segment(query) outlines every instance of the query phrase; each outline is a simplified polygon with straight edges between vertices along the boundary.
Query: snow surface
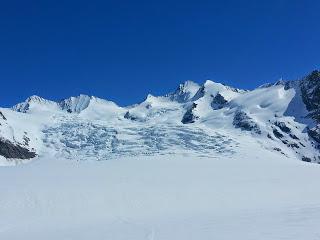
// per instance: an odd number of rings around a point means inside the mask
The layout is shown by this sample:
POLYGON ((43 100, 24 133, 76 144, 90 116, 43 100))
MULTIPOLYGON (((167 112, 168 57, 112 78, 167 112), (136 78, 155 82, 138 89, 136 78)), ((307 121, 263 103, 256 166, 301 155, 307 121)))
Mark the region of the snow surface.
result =
POLYGON ((0 168, 0 239, 18 240, 23 239, 74 240, 89 239, 122 239, 139 240, 162 239, 166 240, 187 239, 265 240, 278 239, 298 240, 305 239, 318 239, 320 235, 319 225, 320 221, 320 193, 318 186, 320 166, 283 158, 276 154, 257 147, 254 154, 240 153, 235 157, 223 157, 218 154, 211 158, 201 158, 184 155, 130 158, 98 162, 94 161, 76 162, 61 159, 41 158, 29 164, 0 168))

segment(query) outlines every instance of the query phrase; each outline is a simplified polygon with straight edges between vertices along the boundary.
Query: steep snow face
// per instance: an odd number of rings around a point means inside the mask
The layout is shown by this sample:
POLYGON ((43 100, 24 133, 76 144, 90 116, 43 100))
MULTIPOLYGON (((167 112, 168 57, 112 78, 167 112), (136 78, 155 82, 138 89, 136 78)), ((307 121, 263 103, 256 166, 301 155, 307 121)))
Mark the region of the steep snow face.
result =
POLYGON ((71 97, 67 99, 61 101, 59 104, 59 105, 63 111, 64 110, 70 113, 76 112, 77 113, 78 113, 85 109, 89 106, 91 98, 90 96, 84 95, 82 94, 76 97, 71 97))
POLYGON ((183 103, 191 100, 198 91, 200 87, 197 83, 195 83, 192 81, 187 81, 184 83, 179 85, 178 89, 172 94, 170 94, 168 95, 170 99, 178 102, 183 103))
POLYGON ((276 115, 279 116, 283 116, 287 109, 289 104, 292 100, 296 93, 294 89, 290 89, 286 90, 283 85, 275 85, 277 86, 272 86, 268 88, 260 88, 247 93, 237 97, 230 101, 230 108, 239 108, 244 109, 251 114, 258 118, 260 122, 265 122, 272 118, 276 115))
POLYGON ((82 106, 75 107, 72 109, 77 109, 76 111, 72 111, 72 110, 66 112, 71 112, 78 113, 78 116, 88 120, 92 120, 111 121, 111 122, 119 118, 121 118, 125 112, 125 110, 117 105, 113 102, 102 99, 93 96, 91 97, 90 97, 89 101, 82 105, 82 106))
POLYGON ((314 126, 314 122, 313 122, 312 118, 309 117, 310 112, 307 109, 306 104, 304 104, 303 97, 301 89, 301 81, 291 81, 293 82, 286 83, 286 88, 294 90, 296 94, 294 96, 291 101, 288 105, 288 107, 284 115, 289 116, 293 116, 297 122, 302 123, 309 127, 314 126))

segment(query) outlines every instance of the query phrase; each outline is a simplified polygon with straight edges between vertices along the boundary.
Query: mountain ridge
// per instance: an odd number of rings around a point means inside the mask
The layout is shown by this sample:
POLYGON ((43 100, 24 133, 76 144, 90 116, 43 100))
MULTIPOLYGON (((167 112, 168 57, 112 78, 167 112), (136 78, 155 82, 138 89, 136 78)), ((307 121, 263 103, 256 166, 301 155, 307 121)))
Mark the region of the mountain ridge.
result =
POLYGON ((47 100, 38 96, 30 96, 25 102, 19 103, 10 109, 1 108, 0 129, 0 135, 4 142, 8 141, 12 144, 19 146, 24 142, 24 137, 29 139, 30 146, 22 146, 27 149, 41 155, 49 152, 66 157, 70 154, 83 154, 82 158, 108 158, 125 154, 164 154, 173 153, 176 147, 178 152, 190 152, 210 155, 210 149, 214 149, 209 143, 216 142, 206 132, 214 131, 213 135, 218 134, 230 137, 230 142, 236 142, 235 138, 240 134, 247 138, 251 138, 260 143, 261 147, 267 148, 287 157, 294 156, 304 161, 313 162, 320 162, 319 146, 320 142, 320 110, 318 102, 320 98, 320 72, 316 70, 299 80, 289 81, 280 80, 272 84, 266 84, 250 91, 235 88, 208 80, 200 85, 191 81, 180 84, 176 90, 163 96, 154 96, 149 94, 143 102, 125 107, 120 107, 114 102, 95 97, 82 94, 59 101, 47 100), (31 131, 20 122, 20 118, 26 118, 30 123, 31 131), (145 152, 139 152, 139 143, 145 152), (202 141, 201 135, 207 142, 202 141))

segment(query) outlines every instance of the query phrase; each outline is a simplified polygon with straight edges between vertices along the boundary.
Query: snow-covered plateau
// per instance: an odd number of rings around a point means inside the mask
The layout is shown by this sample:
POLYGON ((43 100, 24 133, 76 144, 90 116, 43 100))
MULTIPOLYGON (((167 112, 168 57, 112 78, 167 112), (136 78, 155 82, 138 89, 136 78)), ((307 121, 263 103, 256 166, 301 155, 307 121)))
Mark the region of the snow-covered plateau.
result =
POLYGON ((266 84, 252 91, 238 89, 208 80, 202 85, 189 81, 182 84, 172 93, 162 96, 148 95, 143 102, 131 106, 121 107, 112 102, 92 96, 82 95, 56 102, 36 96, 32 96, 11 108, 0 108, 0 235, 0 239, 49 239, 69 240, 94 239, 131 240, 224 239, 229 240, 320 239, 320 191, 318 186, 320 172, 320 71, 314 71, 301 79, 293 81, 279 81, 273 84, 266 84))

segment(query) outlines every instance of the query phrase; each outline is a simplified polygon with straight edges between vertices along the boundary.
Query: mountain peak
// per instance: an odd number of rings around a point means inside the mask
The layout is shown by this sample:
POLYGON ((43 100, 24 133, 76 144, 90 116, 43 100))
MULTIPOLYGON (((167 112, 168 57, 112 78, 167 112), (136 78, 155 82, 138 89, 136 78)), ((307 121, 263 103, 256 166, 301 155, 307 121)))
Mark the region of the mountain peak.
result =
POLYGON ((183 83, 179 85, 179 86, 174 93, 168 95, 172 101, 173 100, 179 102, 185 102, 190 100, 198 91, 200 87, 200 85, 190 80, 188 80, 183 83))
POLYGON ((206 80, 204 84, 203 83, 203 87, 207 89, 224 90, 229 90, 235 92, 245 92, 245 90, 240 89, 229 86, 222 83, 220 83, 210 80, 206 80))
POLYGON ((200 87, 198 86, 200 85, 195 82, 191 80, 188 80, 183 83, 179 85, 181 86, 179 87, 182 87, 186 89, 194 87, 200 87))
POLYGON ((195 101, 205 96, 211 97, 215 97, 218 93, 219 94, 229 100, 241 93, 245 92, 244 90, 238 89, 225 85, 224 84, 215 82, 211 80, 206 80, 203 85, 199 88, 197 92, 192 99, 194 101, 195 101))
POLYGON ((41 106, 41 108, 48 106, 56 105, 57 104, 53 101, 48 100, 36 95, 33 95, 29 97, 23 102, 19 103, 12 107, 12 109, 18 112, 24 112, 24 113, 30 110, 30 108, 37 106, 41 106))
POLYGON ((29 97, 24 101, 27 102, 45 102, 50 100, 47 100, 41 97, 36 95, 33 95, 29 97))
POLYGON ((225 87, 226 86, 221 83, 215 82, 213 80, 209 80, 209 79, 205 81, 203 85, 204 87, 217 86, 221 87, 225 87))

